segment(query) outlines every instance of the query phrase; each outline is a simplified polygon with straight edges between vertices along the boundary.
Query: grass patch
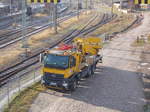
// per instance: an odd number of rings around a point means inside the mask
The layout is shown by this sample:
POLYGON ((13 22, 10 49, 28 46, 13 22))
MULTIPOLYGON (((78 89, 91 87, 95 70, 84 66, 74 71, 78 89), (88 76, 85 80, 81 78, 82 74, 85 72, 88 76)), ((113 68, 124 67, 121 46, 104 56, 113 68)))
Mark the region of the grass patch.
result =
POLYGON ((127 14, 129 15, 123 15, 119 16, 114 20, 109 23, 108 23, 102 27, 99 28, 92 33, 95 35, 100 35, 105 33, 110 35, 115 32, 119 32, 126 28, 127 27, 131 24, 132 24, 135 19, 137 19, 131 14, 127 14))
POLYGON ((141 38, 142 39, 136 40, 134 41, 132 45, 133 47, 137 47, 144 46, 146 42, 145 41, 145 40, 141 38))
MULTIPOLYGON (((131 13, 125 14, 119 11, 118 10, 116 7, 114 7, 113 12, 115 15, 116 13, 118 17, 113 20, 110 22, 104 25, 96 30, 92 33, 94 36, 98 36, 102 34, 106 34, 111 35, 115 32, 119 32, 123 30, 132 24, 136 19, 136 16, 135 18, 134 14, 131 13)), ((108 9, 111 11, 111 8, 108 9)))
POLYGON ((137 47, 144 46, 146 44, 150 44, 150 36, 146 37, 148 38, 136 38, 138 39, 134 41, 132 45, 133 47, 137 47))
POLYGON ((9 109, 8 107, 3 111, 6 112, 28 112, 29 109, 34 100, 38 95, 39 93, 45 90, 45 89, 40 83, 39 81, 38 83, 37 83, 21 92, 18 96, 16 96, 12 102, 10 104, 9 109))

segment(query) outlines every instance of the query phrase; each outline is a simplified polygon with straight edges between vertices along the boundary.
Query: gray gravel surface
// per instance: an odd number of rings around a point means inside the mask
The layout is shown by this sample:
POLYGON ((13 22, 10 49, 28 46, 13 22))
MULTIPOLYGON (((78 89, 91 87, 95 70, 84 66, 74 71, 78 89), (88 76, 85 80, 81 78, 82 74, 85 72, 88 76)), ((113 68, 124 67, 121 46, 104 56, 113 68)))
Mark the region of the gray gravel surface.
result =
POLYGON ((140 61, 140 56, 141 52, 140 49, 136 49, 130 46, 134 41, 138 35, 145 34, 149 32, 150 23, 149 19, 150 13, 146 13, 145 18, 142 25, 123 34, 120 34, 116 37, 105 47, 103 51, 104 59, 104 64, 98 64, 96 72, 94 76, 88 79, 81 81, 79 88, 75 92, 71 93, 64 93, 52 90, 48 90, 44 93, 40 93, 39 95, 33 103, 29 111, 30 112, 143 112, 142 108, 145 103, 144 102, 143 86, 140 77, 140 73, 136 72, 138 65, 140 61))

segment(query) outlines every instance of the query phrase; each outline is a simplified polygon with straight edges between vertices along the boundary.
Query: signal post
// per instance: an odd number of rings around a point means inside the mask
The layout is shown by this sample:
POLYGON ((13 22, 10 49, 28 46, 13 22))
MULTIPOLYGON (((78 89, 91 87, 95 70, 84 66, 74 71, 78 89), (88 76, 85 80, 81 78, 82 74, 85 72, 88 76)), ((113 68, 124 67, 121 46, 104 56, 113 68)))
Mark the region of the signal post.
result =
POLYGON ((53 16, 52 19, 53 17, 54 30, 57 35, 57 4, 61 1, 59 0, 29 0, 30 3, 49 3, 53 5, 51 5, 53 8, 53 16))

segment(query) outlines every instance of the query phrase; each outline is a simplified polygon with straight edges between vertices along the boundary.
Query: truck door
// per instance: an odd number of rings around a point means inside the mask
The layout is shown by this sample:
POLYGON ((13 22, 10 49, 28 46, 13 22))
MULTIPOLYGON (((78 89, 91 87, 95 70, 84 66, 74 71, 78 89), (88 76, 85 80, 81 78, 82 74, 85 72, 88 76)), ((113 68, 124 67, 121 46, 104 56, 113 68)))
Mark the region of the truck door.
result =
POLYGON ((75 73, 75 69, 76 61, 74 57, 72 56, 70 56, 70 71, 71 75, 75 73))

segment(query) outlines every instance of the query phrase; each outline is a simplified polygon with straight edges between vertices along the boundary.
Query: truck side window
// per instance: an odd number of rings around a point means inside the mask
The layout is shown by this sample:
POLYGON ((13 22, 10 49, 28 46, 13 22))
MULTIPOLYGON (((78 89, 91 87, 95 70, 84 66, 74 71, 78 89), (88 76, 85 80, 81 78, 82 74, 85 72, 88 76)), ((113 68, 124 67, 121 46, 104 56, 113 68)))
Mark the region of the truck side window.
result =
POLYGON ((72 69, 73 65, 73 59, 71 55, 70 60, 70 66, 72 69))
POLYGON ((72 55, 70 58, 70 67, 72 67, 76 65, 76 61, 74 57, 72 55))

